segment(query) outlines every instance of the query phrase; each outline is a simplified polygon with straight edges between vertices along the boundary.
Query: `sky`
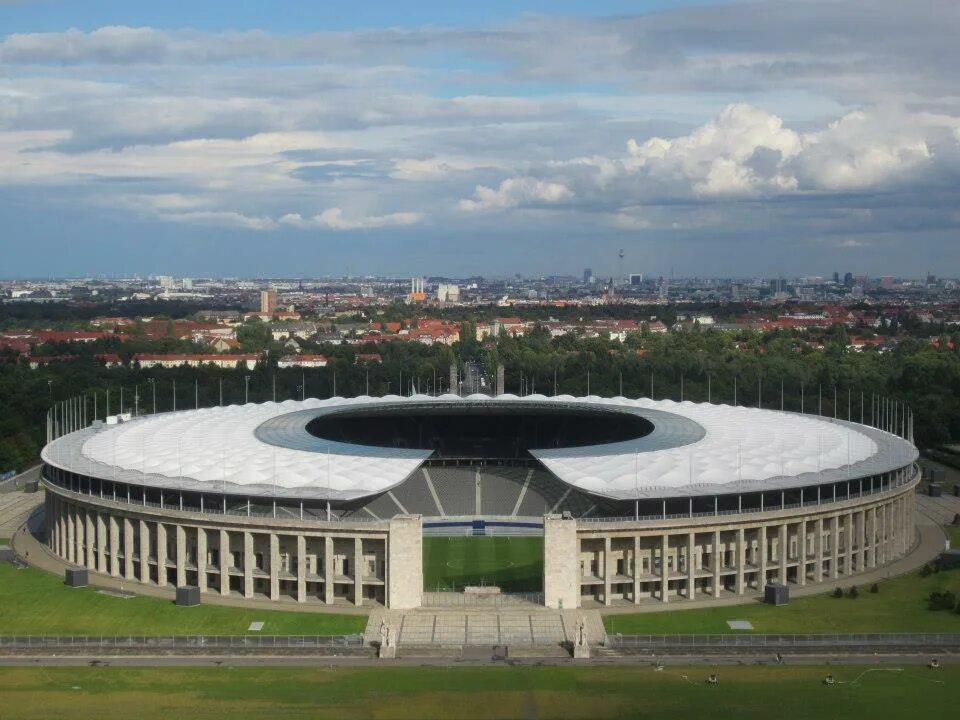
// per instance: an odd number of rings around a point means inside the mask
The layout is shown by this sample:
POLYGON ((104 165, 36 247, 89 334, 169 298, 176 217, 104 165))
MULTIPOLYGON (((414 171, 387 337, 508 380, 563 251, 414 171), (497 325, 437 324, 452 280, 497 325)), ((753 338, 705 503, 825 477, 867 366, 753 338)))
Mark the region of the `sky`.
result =
POLYGON ((786 274, 960 275, 960 42, 960 3, 950 0, 766 0, 697 2, 617 0, 458 3, 444 2, 134 1, 0 0, 0 277, 166 274, 191 276, 468 275, 614 274, 623 248, 625 272, 650 275, 746 277, 786 274))

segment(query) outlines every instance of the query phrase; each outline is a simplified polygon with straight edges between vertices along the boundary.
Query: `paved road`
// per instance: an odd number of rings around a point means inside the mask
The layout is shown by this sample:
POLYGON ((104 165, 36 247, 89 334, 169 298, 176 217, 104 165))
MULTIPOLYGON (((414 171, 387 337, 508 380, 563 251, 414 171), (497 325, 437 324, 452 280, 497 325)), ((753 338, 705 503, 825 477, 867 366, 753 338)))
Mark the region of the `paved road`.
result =
MULTIPOLYGON (((553 657, 543 658, 527 657, 504 660, 409 656, 385 661, 368 658, 348 657, 286 656, 264 657, 130 656, 104 657, 63 657, 51 656, 0 658, 0 667, 27 666, 57 666, 74 667, 94 665, 116 667, 411 667, 534 665, 565 666, 628 666, 649 667, 658 661, 665 666, 714 666, 777 665, 776 659, 768 653, 761 655, 739 655, 717 656, 692 655, 682 656, 627 656, 595 658, 587 661, 553 657)), ((847 665, 924 665, 930 662, 931 656, 895 654, 886 655, 868 654, 844 655, 824 654, 785 656, 782 664, 786 666, 847 665)), ((942 655, 937 657, 942 665, 960 664, 960 657, 942 655)))

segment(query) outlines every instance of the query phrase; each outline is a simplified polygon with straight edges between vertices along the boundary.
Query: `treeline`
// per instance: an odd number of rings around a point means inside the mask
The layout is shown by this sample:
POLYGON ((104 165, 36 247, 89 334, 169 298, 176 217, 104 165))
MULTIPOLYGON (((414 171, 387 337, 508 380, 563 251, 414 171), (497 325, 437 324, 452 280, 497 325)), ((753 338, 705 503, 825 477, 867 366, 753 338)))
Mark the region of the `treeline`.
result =
POLYGON ((794 333, 732 334, 708 330, 632 336, 624 343, 603 338, 562 337, 554 340, 541 328, 522 338, 502 337, 493 345, 473 341, 468 323, 463 332, 464 341, 451 347, 400 342, 354 346, 305 344, 305 350, 325 353, 330 360, 326 369, 277 369, 274 350, 254 370, 205 368, 143 369, 134 364, 108 369, 86 354, 76 360, 33 369, 18 363, 0 364, 0 470, 22 467, 35 458, 44 440, 46 411, 53 401, 83 394, 90 396, 88 411, 106 412, 106 391, 110 391, 110 413, 119 412, 122 391, 124 410, 157 411, 223 404, 320 397, 396 393, 448 391, 450 363, 474 360, 492 379, 499 363, 504 365, 507 392, 643 396, 737 404, 817 413, 860 420, 862 393, 864 417, 869 418, 871 395, 884 395, 910 404, 915 410, 915 431, 918 445, 933 446, 960 440, 960 352, 934 348, 926 341, 904 339, 890 352, 849 352, 843 327, 824 333, 824 350, 816 350, 794 333), (378 353, 383 362, 358 362, 358 353, 378 353))

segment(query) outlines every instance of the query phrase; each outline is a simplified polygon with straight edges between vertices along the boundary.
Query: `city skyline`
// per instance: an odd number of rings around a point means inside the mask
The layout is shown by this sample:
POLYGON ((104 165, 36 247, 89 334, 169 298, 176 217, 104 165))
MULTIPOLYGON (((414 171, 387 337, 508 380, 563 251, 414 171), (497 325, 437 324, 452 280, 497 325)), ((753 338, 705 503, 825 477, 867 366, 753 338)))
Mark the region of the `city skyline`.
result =
POLYGON ((176 2, 160 8, 101 0, 79 8, 67 3, 27 2, 0 5, 0 215, 4 277, 128 275, 242 276, 578 274, 589 266, 600 279, 619 273, 617 251, 626 249, 625 274, 732 277, 821 274, 834 267, 874 276, 960 275, 956 182, 960 173, 960 111, 951 76, 960 10, 944 0, 927 0, 909 8, 891 0, 820 2, 672 2, 524 3, 458 9, 429 2, 403 12, 387 3, 300 8, 296 3, 209 5, 203 14, 176 2))

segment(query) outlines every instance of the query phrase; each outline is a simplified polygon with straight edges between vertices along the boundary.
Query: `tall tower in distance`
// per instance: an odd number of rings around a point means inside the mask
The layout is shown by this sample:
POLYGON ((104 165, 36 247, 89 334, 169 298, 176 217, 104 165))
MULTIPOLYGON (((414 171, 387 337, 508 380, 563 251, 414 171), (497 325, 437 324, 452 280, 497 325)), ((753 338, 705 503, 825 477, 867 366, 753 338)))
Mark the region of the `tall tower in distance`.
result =
POLYGON ((271 288, 272 289, 262 290, 260 294, 260 312, 266 314, 274 314, 277 308, 277 294, 276 290, 271 288))
POLYGON ((622 248, 619 250, 618 257, 619 261, 618 268, 618 274, 614 284, 615 287, 619 285, 623 284, 624 280, 624 260, 625 254, 622 248))

